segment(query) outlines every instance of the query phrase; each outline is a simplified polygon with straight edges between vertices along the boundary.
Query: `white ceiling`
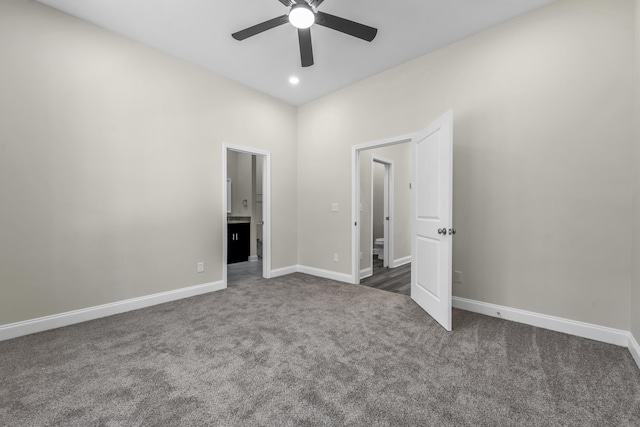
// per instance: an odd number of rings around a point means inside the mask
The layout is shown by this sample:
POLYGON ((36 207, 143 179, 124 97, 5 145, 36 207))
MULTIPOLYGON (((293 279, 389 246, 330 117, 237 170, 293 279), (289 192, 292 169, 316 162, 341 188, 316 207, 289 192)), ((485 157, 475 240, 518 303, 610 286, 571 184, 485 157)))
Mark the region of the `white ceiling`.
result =
POLYGON ((524 13, 551 3, 556 0, 403 0, 326 0, 319 6, 319 10, 378 28, 378 35, 371 43, 316 25, 311 28, 315 65, 304 69, 300 65, 300 56, 296 29, 286 24, 242 41, 235 41, 230 34, 258 23, 287 13, 288 9, 277 0, 37 0, 43 3, 228 78, 294 105, 300 105, 419 56, 524 13), (289 85, 288 78, 294 74, 301 79, 297 86, 289 85))

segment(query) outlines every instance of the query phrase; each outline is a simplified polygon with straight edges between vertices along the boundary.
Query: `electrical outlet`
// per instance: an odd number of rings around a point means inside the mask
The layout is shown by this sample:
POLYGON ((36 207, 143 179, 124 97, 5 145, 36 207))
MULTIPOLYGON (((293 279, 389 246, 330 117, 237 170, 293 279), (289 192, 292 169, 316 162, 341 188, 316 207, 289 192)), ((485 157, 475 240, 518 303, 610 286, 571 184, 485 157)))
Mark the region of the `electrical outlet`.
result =
POLYGON ((198 262, 197 265, 197 272, 200 273, 204 272, 204 262, 198 262))
POLYGON ((458 283, 462 283, 462 272, 460 271, 454 271, 454 282, 458 283))
POLYGON ((333 258, 334 262, 339 262, 339 257, 338 253, 334 253, 333 258))

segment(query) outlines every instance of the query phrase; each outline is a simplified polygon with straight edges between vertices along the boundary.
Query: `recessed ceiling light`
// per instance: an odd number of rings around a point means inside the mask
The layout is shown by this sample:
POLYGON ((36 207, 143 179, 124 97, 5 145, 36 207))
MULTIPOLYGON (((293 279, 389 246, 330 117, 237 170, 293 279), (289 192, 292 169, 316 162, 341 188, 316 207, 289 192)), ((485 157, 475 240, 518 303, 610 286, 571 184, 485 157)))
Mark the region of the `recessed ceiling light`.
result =
POLYGON ((298 77, 296 76, 293 76, 289 77, 289 83, 293 85, 297 85, 300 81, 298 77))

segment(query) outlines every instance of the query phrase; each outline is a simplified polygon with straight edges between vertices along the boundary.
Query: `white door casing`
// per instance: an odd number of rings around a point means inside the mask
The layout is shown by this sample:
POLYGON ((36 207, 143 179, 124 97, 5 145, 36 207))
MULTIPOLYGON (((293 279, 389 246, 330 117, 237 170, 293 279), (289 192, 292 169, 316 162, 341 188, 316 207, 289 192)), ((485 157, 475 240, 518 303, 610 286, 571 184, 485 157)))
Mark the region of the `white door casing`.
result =
POLYGON ((451 278, 452 262, 452 182, 453 142, 452 138, 453 112, 449 111, 412 138, 413 174, 412 220, 413 224, 412 241, 411 282, 411 298, 448 331, 452 330, 452 282, 451 278))
MULTIPOLYGON (((371 246, 374 246, 373 225, 374 177, 375 176, 374 169, 376 164, 382 165, 384 169, 383 194, 383 236, 384 240, 383 267, 395 267, 393 262, 395 253, 394 248, 395 242, 393 218, 394 214, 394 179, 393 175, 394 171, 394 161, 378 155, 373 155, 371 165, 371 222, 370 220, 371 228, 370 233, 371 246)), ((373 266, 373 252, 372 255, 371 266, 373 266)))
POLYGON ((390 171, 390 164, 386 163, 384 166, 383 200, 383 234, 384 238, 383 259, 383 267, 389 267, 390 259, 390 248, 392 243, 389 235, 390 227, 389 195, 390 189, 389 185, 390 171))

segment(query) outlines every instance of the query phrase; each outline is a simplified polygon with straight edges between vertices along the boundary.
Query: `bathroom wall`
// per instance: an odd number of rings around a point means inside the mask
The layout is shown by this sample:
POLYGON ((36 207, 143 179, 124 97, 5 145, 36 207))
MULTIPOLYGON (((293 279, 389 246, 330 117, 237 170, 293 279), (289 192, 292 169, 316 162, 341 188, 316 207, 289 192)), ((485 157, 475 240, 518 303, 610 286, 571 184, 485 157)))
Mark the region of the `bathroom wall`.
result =
POLYGON ((252 184, 252 155, 244 153, 228 150, 227 157, 227 175, 232 181, 232 212, 228 215, 235 216, 252 216, 251 202, 253 201, 252 184), (242 200, 247 200, 247 207, 243 206, 242 200))

